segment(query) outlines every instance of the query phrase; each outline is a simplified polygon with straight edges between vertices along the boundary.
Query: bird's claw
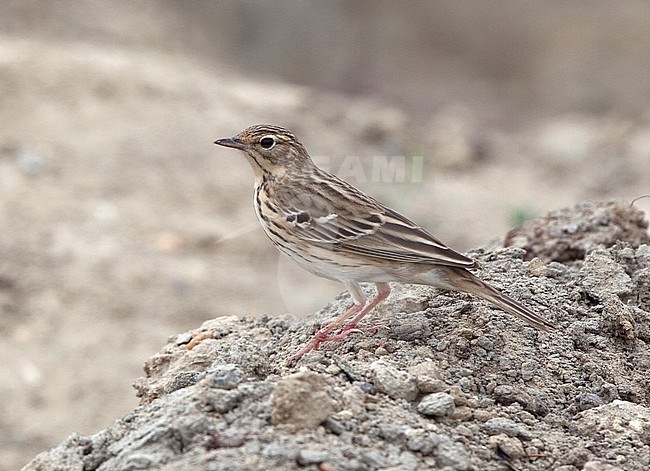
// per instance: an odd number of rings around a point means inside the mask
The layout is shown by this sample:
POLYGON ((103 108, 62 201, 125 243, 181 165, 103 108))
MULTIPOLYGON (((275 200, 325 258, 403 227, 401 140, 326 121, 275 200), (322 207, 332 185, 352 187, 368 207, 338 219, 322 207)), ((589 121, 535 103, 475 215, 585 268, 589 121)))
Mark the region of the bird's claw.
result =
POLYGON ((290 362, 294 363, 307 353, 314 350, 318 350, 321 343, 326 342, 336 342, 344 340, 351 334, 360 334, 364 335, 369 333, 373 334, 383 328, 388 329, 388 326, 381 324, 364 328, 358 328, 356 324, 350 323, 343 326, 339 332, 335 334, 331 334, 321 331, 317 332, 314 336, 301 350, 291 357, 290 362))

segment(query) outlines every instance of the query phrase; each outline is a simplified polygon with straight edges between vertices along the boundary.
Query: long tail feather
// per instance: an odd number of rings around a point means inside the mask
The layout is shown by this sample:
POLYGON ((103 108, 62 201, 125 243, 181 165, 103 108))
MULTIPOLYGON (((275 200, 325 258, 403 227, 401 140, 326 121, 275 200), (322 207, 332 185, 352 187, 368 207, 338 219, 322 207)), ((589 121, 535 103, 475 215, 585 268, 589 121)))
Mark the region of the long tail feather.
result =
POLYGON ((534 312, 483 281, 476 277, 468 271, 461 268, 450 268, 448 274, 447 281, 454 290, 466 292, 477 296, 490 302, 534 327, 543 331, 550 331, 556 329, 556 326, 542 316, 534 312))

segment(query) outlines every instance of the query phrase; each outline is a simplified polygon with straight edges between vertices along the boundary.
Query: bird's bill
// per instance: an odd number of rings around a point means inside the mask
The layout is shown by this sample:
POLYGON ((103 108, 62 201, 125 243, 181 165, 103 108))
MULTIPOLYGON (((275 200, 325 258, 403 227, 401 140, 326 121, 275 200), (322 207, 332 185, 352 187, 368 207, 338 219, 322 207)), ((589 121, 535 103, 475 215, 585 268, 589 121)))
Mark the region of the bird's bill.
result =
POLYGON ((235 137, 218 139, 213 143, 215 144, 223 146, 242 150, 245 149, 245 144, 237 136, 233 136, 235 137))

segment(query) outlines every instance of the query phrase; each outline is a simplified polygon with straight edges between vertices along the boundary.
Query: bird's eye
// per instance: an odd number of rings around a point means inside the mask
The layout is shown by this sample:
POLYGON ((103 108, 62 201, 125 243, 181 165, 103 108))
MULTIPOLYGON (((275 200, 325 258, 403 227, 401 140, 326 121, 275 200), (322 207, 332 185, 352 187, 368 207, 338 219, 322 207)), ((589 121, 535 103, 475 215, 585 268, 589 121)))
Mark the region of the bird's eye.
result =
POLYGON ((260 144, 262 148, 268 150, 272 148, 276 143, 276 142, 274 138, 270 136, 265 136, 267 137, 263 137, 260 141, 260 144))

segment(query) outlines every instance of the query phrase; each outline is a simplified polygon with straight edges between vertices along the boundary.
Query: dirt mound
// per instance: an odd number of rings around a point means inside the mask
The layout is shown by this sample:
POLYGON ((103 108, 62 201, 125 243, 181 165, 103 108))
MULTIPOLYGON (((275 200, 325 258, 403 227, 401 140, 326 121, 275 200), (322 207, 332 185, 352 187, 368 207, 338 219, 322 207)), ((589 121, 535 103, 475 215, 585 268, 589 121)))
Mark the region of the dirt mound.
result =
MULTIPOLYGON (((568 257, 566 263, 536 259, 525 261, 526 251, 515 247, 472 253, 482 264, 481 276, 554 321, 560 329, 550 334, 537 332, 500 311, 469 296, 419 286, 399 285, 386 303, 369 316, 369 321, 386 327, 373 335, 355 336, 304 357, 296 367, 287 366, 286 359, 350 299, 343 295, 305 322, 288 317, 245 319, 234 316, 207 321, 198 330, 172 337, 167 345, 145 364, 146 375, 134 384, 143 404, 105 430, 91 436, 74 435, 49 452, 41 453, 25 470, 67 469, 104 470, 149 469, 267 470, 272 469, 366 470, 469 469, 644 470, 650 466, 650 401, 646 373, 650 363, 650 249, 639 212, 618 203, 582 204, 560 213, 569 221, 585 221, 597 213, 606 219, 609 233, 626 233, 630 238, 605 247, 601 240, 583 244, 584 258, 568 257), (190 350, 186 343, 198 334, 207 338, 190 350)), ((570 247, 572 238, 582 236, 580 231, 545 231, 545 242, 570 247)), ((540 224, 554 217, 550 215, 531 224, 540 224)))

